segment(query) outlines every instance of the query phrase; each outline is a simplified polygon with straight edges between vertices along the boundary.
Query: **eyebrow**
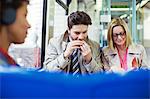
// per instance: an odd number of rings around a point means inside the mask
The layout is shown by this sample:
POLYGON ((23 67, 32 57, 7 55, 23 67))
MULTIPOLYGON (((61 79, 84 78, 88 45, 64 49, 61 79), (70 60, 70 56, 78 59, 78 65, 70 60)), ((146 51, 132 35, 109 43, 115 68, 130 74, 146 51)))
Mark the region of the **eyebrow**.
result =
POLYGON ((114 34, 118 34, 123 33, 125 32, 120 32, 116 33, 112 33, 114 34))
POLYGON ((84 33, 88 31, 86 30, 84 31, 82 32, 84 33))
POLYGON ((78 31, 73 31, 76 33, 84 33, 88 31, 86 30, 82 32, 78 31))

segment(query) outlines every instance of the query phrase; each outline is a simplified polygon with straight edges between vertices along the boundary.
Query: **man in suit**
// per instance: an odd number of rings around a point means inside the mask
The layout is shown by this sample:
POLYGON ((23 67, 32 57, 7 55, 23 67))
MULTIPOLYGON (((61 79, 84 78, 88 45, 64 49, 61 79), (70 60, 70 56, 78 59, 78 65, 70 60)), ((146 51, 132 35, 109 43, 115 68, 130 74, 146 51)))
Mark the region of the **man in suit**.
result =
POLYGON ((93 41, 88 38, 88 25, 91 25, 91 19, 89 15, 82 11, 78 11, 71 13, 68 17, 67 21, 68 25, 68 28, 65 33, 57 37, 50 39, 49 44, 46 50, 45 60, 44 63, 44 67, 43 69, 47 71, 60 72, 64 72, 75 75, 76 74, 90 74, 95 72, 102 71, 102 66, 99 57, 100 54, 99 49, 99 44, 93 41), (75 53, 76 55, 76 56, 74 55, 75 53))

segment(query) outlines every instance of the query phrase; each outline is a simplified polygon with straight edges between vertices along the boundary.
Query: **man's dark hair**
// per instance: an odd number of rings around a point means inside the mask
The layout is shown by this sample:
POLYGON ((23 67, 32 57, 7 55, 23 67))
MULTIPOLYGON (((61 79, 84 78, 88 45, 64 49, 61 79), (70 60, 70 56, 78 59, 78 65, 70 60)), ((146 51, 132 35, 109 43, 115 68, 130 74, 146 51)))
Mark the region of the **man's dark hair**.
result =
POLYGON ((87 25, 91 25, 92 24, 90 16, 86 13, 82 11, 77 11, 72 13, 68 16, 67 23, 68 21, 67 25, 68 23, 68 28, 71 29, 73 25, 81 25, 79 24, 87 25))

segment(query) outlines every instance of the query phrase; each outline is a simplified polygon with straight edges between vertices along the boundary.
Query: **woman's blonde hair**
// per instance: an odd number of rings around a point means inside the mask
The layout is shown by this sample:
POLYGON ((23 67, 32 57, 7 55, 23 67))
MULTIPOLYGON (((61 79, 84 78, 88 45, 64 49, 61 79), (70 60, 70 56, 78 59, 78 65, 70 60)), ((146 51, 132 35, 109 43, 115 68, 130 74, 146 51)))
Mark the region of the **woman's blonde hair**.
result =
POLYGON ((107 38, 108 42, 108 46, 113 50, 115 49, 115 45, 113 39, 113 28, 117 26, 121 26, 123 28, 126 35, 126 46, 125 44, 126 48, 131 44, 132 44, 131 32, 130 34, 130 32, 127 24, 123 19, 119 18, 115 18, 113 19, 112 20, 109 25, 108 30, 107 38))

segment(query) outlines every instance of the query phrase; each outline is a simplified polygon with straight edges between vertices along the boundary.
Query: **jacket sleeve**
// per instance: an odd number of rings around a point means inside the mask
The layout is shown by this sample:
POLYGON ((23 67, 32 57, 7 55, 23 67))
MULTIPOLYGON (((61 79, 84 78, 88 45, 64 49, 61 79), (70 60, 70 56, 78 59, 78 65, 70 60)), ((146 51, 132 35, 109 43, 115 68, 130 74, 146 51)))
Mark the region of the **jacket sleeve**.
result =
POLYGON ((100 56, 101 54, 99 50, 100 48, 98 43, 95 42, 91 43, 92 57, 92 59, 90 63, 88 64, 87 65, 84 61, 83 64, 88 72, 90 73, 101 72, 103 71, 103 68, 101 63, 100 56))
MULTIPOLYGON (((108 60, 107 55, 105 55, 104 49, 103 47, 100 51, 101 53, 100 58, 103 68, 103 70, 107 72, 108 71, 110 71, 109 58, 108 60)), ((107 51, 106 47, 105 48, 107 51)))
POLYGON ((46 71, 61 71, 69 64, 70 60, 68 59, 64 59, 63 53, 60 54, 58 53, 56 45, 57 45, 55 40, 53 39, 51 39, 48 46, 46 50, 45 58, 44 65, 43 69, 46 71))
POLYGON ((144 69, 150 69, 150 64, 148 62, 150 61, 148 61, 146 52, 144 47, 142 45, 141 47, 142 51, 141 56, 142 65, 141 68, 144 69))
POLYGON ((91 62, 88 64, 87 64, 83 62, 83 64, 88 72, 89 73, 102 72, 103 71, 101 61, 100 63, 99 56, 96 57, 98 58, 92 58, 91 62))

